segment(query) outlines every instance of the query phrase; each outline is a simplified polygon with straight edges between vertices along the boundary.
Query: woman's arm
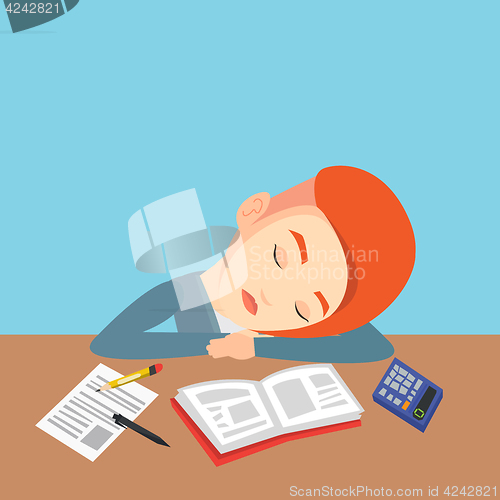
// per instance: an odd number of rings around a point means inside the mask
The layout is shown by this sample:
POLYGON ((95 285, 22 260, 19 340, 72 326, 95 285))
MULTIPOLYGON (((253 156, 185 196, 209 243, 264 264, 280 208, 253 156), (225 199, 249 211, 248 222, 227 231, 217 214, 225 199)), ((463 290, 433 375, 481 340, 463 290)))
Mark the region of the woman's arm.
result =
POLYGON ((393 355, 394 349, 391 343, 372 325, 368 323, 362 327, 339 335, 324 337, 310 338, 258 337, 254 339, 255 355, 260 357, 310 362, 345 363, 355 363, 379 361, 387 358, 393 355))
MULTIPOLYGON (((124 359, 151 359, 180 357, 202 355, 206 354, 206 344, 218 334, 204 333, 150 332, 146 331, 164 322, 179 311, 179 306, 173 284, 169 281, 154 288, 143 295, 129 306, 112 321, 92 342, 90 348, 96 354, 106 357, 124 359)), ((195 310, 194 314, 203 315, 204 310, 195 310)))
POLYGON ((390 357, 395 352, 392 344, 371 325, 367 324, 360 328, 340 335, 315 338, 295 338, 273 337, 245 330, 228 335, 224 338, 212 340, 207 347, 208 354, 215 358, 228 357, 244 360, 255 356, 268 358, 309 362, 346 363, 356 363, 378 361, 390 357))

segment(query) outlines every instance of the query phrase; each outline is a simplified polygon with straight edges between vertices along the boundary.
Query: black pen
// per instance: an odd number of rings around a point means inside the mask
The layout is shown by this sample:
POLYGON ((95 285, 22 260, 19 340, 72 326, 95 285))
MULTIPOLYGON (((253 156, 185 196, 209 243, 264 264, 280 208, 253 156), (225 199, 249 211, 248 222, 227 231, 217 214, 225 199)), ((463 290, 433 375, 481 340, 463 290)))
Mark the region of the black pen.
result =
POLYGON ((169 447, 169 446, 163 439, 144 428, 124 417, 120 414, 114 414, 113 418, 117 424, 123 427, 131 429, 149 439, 158 444, 163 445, 169 447))

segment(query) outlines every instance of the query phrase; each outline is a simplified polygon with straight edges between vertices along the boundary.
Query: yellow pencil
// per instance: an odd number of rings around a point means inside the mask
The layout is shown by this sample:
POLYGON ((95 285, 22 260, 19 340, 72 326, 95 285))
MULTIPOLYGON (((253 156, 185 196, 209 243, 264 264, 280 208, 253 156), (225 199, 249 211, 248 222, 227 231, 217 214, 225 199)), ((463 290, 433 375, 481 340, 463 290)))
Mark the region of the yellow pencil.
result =
POLYGON ((126 376, 109 382, 104 385, 100 388, 95 391, 97 392, 104 391, 118 387, 126 384, 155 374, 160 372, 163 368, 163 364, 155 364, 145 369, 138 371, 126 376))

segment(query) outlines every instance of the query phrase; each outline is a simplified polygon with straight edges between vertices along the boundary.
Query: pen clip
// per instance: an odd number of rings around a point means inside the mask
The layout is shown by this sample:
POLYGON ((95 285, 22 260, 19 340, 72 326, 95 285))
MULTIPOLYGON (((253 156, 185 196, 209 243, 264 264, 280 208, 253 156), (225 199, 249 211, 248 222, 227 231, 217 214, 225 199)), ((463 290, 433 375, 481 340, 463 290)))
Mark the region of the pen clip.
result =
POLYGON ((124 428, 128 428, 123 424, 119 421, 119 420, 121 416, 122 415, 116 414, 114 414, 113 417, 114 421, 115 419, 115 424, 124 428))

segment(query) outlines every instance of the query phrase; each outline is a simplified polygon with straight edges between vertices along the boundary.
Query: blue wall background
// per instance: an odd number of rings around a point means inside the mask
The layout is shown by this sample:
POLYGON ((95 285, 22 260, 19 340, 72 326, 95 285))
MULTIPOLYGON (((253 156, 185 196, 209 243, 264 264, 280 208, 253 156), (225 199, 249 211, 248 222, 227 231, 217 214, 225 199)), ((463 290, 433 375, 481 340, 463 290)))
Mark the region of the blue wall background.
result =
POLYGON ((497 333, 498 234, 499 128, 499 72, 498 61, 500 4, 496 1, 360 1, 173 1, 83 0, 71 13, 31 31, 11 35, 6 12, 0 11, 0 221, 0 333, 96 333, 128 304, 164 277, 142 274, 134 268, 128 240, 127 220, 138 208, 169 194, 196 186, 208 224, 234 224, 236 207, 248 196, 263 189, 275 194, 309 177, 325 166, 340 164, 358 166, 380 177, 396 192, 411 218, 417 239, 417 261, 412 278, 396 302, 373 323, 384 333, 497 333))

